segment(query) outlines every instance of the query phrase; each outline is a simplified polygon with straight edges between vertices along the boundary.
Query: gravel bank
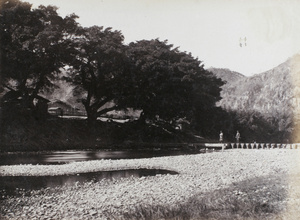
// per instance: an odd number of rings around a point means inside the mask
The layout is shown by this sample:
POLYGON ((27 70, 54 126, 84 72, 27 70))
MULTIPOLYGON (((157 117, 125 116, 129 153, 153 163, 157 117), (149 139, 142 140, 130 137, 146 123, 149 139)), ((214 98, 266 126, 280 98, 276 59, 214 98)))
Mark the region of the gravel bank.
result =
POLYGON ((285 173, 291 176, 299 173, 300 150, 286 149, 261 149, 257 150, 233 149, 224 151, 205 154, 153 158, 149 159, 111 160, 103 160, 84 162, 78 162, 61 165, 26 165, 0 166, 0 175, 5 176, 30 175, 55 175, 97 171, 103 171, 123 169, 149 168, 164 169, 177 171, 180 175, 161 175, 138 178, 132 177, 119 180, 103 180, 96 183, 90 182, 85 184, 66 187, 61 187, 56 190, 47 189, 42 193, 34 191, 31 197, 13 198, 3 200, 2 218, 41 219, 45 218, 60 219, 84 219, 88 218, 97 219, 107 219, 107 212, 118 214, 121 210, 123 212, 140 204, 149 205, 167 205, 171 206, 185 201, 192 196, 201 193, 224 188, 233 183, 260 177, 285 173))

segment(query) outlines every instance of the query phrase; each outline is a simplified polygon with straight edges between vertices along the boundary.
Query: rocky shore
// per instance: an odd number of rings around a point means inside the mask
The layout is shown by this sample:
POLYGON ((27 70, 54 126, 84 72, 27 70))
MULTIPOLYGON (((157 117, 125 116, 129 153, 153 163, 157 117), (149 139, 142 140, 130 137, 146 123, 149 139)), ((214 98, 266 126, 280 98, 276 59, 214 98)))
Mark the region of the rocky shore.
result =
POLYGON ((147 159, 99 160, 84 162, 77 162, 61 165, 24 165, 0 166, 0 176, 18 176, 31 175, 36 176, 69 174, 100 171, 147 168, 164 169, 178 172, 178 175, 160 175, 143 177, 139 178, 135 177, 111 180, 102 180, 98 182, 90 182, 68 186, 32 191, 30 196, 14 197, 2 200, 0 218, 7 219, 104 219, 110 218, 113 212, 113 218, 130 211, 141 204, 146 207, 161 205, 171 207, 177 204, 183 203, 195 195, 225 188, 234 183, 261 177, 284 175, 287 179, 289 190, 289 195, 292 199, 286 198, 286 203, 290 212, 298 213, 292 209, 295 205, 299 205, 299 193, 294 191, 300 188, 292 178, 300 172, 300 150, 292 149, 234 149, 221 152, 216 152, 204 154, 153 158, 147 159))

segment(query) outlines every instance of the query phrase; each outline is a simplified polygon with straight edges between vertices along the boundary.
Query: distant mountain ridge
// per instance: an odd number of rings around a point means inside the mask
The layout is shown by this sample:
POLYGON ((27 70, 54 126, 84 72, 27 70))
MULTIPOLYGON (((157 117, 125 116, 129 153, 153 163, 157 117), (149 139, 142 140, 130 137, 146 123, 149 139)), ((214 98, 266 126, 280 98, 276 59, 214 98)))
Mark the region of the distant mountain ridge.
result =
POLYGON ((242 74, 234 71, 228 70, 230 69, 218 68, 209 68, 207 70, 213 73, 216 77, 221 78, 224 82, 231 83, 232 83, 236 81, 246 77, 242 74))
POLYGON ((232 71, 211 70, 215 75, 228 82, 222 86, 221 100, 216 104, 226 110, 231 110, 241 112, 258 112, 267 119, 272 120, 277 120, 279 128, 279 130, 286 129, 295 119, 300 118, 300 54, 297 54, 285 62, 270 70, 250 77, 243 77, 243 75, 233 74, 232 71))

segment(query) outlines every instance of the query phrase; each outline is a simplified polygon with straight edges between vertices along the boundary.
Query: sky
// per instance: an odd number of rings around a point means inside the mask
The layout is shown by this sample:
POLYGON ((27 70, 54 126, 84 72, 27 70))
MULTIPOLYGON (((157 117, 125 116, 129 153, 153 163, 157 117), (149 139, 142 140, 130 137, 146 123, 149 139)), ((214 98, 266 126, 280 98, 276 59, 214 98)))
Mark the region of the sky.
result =
POLYGON ((58 7, 58 12, 62 17, 74 13, 81 17, 77 20, 82 26, 87 27, 95 25, 114 28, 112 30, 120 30, 125 38, 125 43, 133 42, 144 39, 148 40, 153 39, 167 40, 171 44, 183 51, 189 52, 203 62, 206 67, 227 68, 241 73, 248 76, 266 71, 277 66, 295 54, 300 52, 300 0, 294 0, 83 0, 22 0, 33 4, 34 8, 40 5, 54 5, 58 7))

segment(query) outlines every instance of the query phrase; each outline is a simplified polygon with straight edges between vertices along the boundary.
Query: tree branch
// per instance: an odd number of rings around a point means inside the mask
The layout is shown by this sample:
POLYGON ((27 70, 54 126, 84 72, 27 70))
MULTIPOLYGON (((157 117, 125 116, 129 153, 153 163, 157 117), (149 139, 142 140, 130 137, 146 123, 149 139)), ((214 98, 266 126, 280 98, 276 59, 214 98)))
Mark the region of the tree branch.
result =
POLYGON ((104 114, 113 110, 116 110, 118 106, 116 104, 115 106, 101 110, 102 111, 97 112, 97 117, 99 117, 104 114))
POLYGON ((10 90, 11 91, 15 91, 15 90, 7 85, 3 84, 2 85, 2 86, 10 90))
POLYGON ((97 102, 90 106, 94 109, 98 109, 97 110, 101 107, 108 102, 114 100, 112 98, 108 97, 105 98, 105 99, 99 102, 97 102))

